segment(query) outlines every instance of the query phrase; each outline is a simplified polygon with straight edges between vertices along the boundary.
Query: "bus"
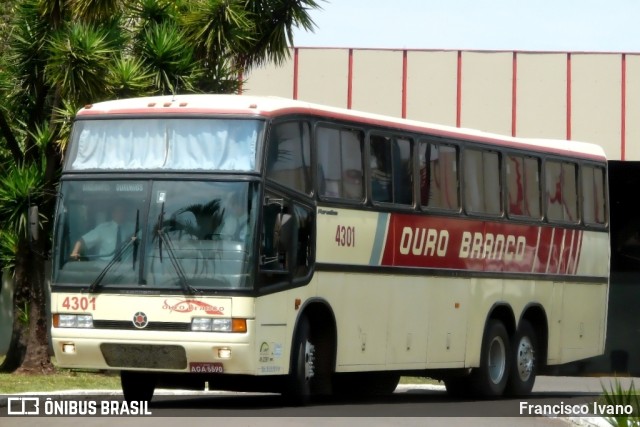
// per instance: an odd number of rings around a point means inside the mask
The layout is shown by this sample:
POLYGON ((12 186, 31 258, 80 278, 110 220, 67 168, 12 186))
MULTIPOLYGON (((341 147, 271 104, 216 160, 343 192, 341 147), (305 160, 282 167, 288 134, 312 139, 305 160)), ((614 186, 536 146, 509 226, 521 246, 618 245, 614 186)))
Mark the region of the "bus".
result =
POLYGON ((401 376, 422 376, 442 380, 451 395, 490 397, 527 395, 539 375, 567 363, 604 353, 609 279, 609 217, 606 156, 599 146, 580 142, 516 138, 271 97, 236 95, 178 95, 105 101, 86 106, 77 113, 65 156, 55 217, 51 285, 51 340, 60 367, 119 371, 125 400, 151 400, 156 388, 262 391, 281 393, 299 404, 321 395, 393 392, 401 376))

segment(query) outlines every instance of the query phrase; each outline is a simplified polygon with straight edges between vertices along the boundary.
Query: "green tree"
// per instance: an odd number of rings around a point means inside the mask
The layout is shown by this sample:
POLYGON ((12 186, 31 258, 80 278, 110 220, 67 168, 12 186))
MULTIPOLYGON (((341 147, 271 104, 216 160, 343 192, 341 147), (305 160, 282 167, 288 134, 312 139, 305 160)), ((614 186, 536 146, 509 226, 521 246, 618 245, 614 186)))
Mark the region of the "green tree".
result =
POLYGON ((0 41, 4 45, 0 61, 0 95, 5 101, 0 106, 0 172, 3 176, 0 186, 0 263, 11 267, 16 288, 14 306, 14 331, 9 352, 0 367, 0 371, 39 371, 52 369, 48 355, 48 334, 45 307, 45 260, 50 247, 51 223, 56 199, 55 192, 73 114, 82 105, 104 99, 181 92, 235 92, 241 83, 244 72, 254 66, 270 61, 280 62, 288 56, 294 27, 313 30, 309 10, 320 7, 316 0, 90 0, 0 0, 0 41), (28 207, 34 204, 40 207, 40 239, 31 242, 28 234, 28 207))

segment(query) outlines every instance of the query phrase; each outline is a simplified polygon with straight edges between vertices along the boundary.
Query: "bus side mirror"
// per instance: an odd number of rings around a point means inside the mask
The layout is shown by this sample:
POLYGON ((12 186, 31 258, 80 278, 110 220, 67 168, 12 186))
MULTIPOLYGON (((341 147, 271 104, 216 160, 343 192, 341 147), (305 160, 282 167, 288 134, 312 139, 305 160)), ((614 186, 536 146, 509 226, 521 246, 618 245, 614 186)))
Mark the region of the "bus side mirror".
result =
POLYGON ((39 237, 39 211, 38 206, 34 205, 29 207, 28 212, 28 230, 30 241, 38 241, 39 237))

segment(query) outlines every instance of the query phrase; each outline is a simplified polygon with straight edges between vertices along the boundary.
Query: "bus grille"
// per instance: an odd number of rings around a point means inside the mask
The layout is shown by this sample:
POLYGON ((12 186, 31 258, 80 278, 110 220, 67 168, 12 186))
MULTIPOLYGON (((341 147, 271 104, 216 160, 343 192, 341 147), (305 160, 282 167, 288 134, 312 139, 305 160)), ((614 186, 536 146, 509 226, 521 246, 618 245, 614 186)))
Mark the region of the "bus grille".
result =
POLYGON ((154 345, 132 344, 119 344, 106 343, 99 345, 106 362, 110 367, 123 368, 175 369, 185 369, 187 365, 186 353, 183 347, 174 345, 154 345))
POLYGON ((147 326, 141 329, 134 326, 132 321, 122 321, 100 320, 94 320, 93 325, 95 329, 107 329, 130 330, 159 331, 190 331, 191 327, 191 323, 167 322, 149 322, 147 326))

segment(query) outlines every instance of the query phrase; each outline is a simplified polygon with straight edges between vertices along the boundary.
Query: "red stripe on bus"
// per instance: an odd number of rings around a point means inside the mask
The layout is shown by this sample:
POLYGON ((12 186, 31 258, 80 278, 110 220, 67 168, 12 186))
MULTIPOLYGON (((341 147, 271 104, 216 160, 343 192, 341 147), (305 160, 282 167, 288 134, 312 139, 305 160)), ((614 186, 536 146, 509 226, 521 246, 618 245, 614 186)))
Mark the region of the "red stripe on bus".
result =
POLYGON ((552 245, 551 250, 552 255, 551 256, 549 268, 547 271, 548 274, 560 274, 560 267, 562 259, 562 256, 564 237, 566 230, 560 229, 555 229, 555 232, 551 244, 552 245))
POLYGON ((557 263, 557 267, 556 274, 563 274, 566 270, 565 254, 568 252, 566 251, 567 247, 566 242, 567 238, 568 230, 564 229, 566 230, 562 230, 561 237, 559 244, 558 258, 557 263))
POLYGON ((562 274, 569 274, 570 270, 570 264, 572 253, 572 240, 576 230, 565 230, 564 234, 563 245, 560 268, 559 272, 562 274))
POLYGON ((577 239, 577 230, 571 230, 568 237, 565 241, 566 243, 568 240, 568 249, 569 247, 568 253, 567 260, 565 268, 565 272, 570 275, 573 270, 573 267, 575 262, 574 258, 575 254, 575 242, 577 239))
POLYGON ((574 265, 574 269, 572 273, 573 275, 577 274, 578 269, 580 260, 580 256, 582 251, 582 245, 584 232, 583 231, 579 231, 579 235, 577 245, 576 255, 576 259, 574 265))
POLYGON ((570 274, 576 274, 579 258, 583 231, 576 231, 576 235, 574 243, 573 258, 572 266, 570 272, 570 274))
POLYGON ((391 214, 389 222, 387 236, 380 265, 387 266, 418 267, 493 272, 529 272, 553 274, 575 274, 569 266, 573 252, 572 230, 557 228, 451 218, 402 214, 391 214))
POLYGON ((533 273, 537 272, 540 264, 539 252, 540 248, 540 243, 542 232, 542 228, 538 226, 538 234, 535 246, 536 250, 533 257, 533 263, 531 271, 533 273))
POLYGON ((551 254, 551 249, 549 243, 556 229, 550 228, 540 228, 540 241, 538 245, 538 249, 537 266, 535 273, 547 273, 547 268, 551 254))

